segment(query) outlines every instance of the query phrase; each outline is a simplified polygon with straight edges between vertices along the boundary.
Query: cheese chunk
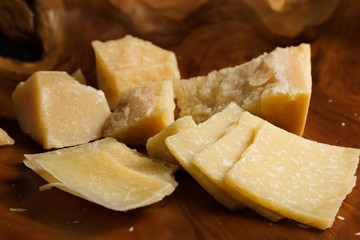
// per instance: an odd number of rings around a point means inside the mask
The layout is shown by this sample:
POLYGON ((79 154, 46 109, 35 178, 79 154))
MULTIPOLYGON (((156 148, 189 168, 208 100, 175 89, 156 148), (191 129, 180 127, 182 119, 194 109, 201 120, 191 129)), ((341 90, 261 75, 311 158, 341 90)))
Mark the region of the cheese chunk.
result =
POLYGON ((335 217, 346 195, 350 193, 355 184, 356 179, 354 175, 359 161, 360 149, 332 146, 311 141, 285 131, 268 123, 261 126, 255 137, 254 141, 225 176, 225 183, 238 192, 258 204, 283 216, 320 229, 326 229, 332 226, 335 217))
POLYGON ((7 132, 1 128, 0 129, 0 146, 7 145, 12 145, 16 142, 7 134, 7 132))
POLYGON ((91 143, 40 154, 26 154, 25 165, 32 169, 50 183, 41 187, 41 189, 46 189, 54 186, 75 195, 117 211, 125 211, 144 206, 157 202, 173 192, 177 184, 172 175, 175 169, 154 161, 131 149, 111 138, 108 138, 91 143))
POLYGON ((181 166, 176 159, 171 153, 165 144, 165 139, 170 136, 182 131, 189 129, 196 126, 196 125, 191 116, 186 116, 178 119, 163 130, 154 136, 149 138, 146 144, 146 149, 149 156, 160 159, 162 159, 168 162, 181 166))
POLYGON ((311 79, 310 46, 307 44, 302 44, 296 47, 277 48, 270 53, 266 53, 244 64, 212 72, 205 76, 196 77, 185 80, 175 80, 174 85, 175 95, 180 112, 180 116, 191 115, 196 123, 202 122, 213 114, 225 108, 230 102, 234 102, 244 109, 278 126, 296 134, 302 135, 304 128, 307 116, 311 93, 311 79))
POLYGON ((87 81, 81 69, 80 68, 78 69, 70 75, 72 76, 72 77, 80 83, 86 85, 87 83, 87 81))
POLYGON ((229 194, 243 204, 249 207, 257 212, 261 215, 269 219, 274 222, 283 218, 283 217, 261 206, 254 203, 254 202, 239 194, 226 185, 223 180, 225 175, 240 158, 242 154, 252 142, 258 129, 264 121, 261 119, 247 112, 243 112, 240 117, 239 122, 235 124, 224 136, 195 156, 192 161, 194 165, 214 183, 220 188, 225 190, 229 194))
POLYGON ((125 94, 121 99, 117 107, 111 115, 110 118, 105 127, 104 136, 109 137, 113 137, 126 144, 135 145, 145 145, 148 139, 164 129, 174 121, 174 116, 175 104, 173 98, 173 88, 172 81, 168 80, 164 81, 151 82, 143 84, 125 94))
POLYGON ((91 42, 95 52, 98 87, 105 92, 106 97, 112 110, 116 107, 122 94, 130 89, 141 83, 163 80, 170 80, 179 79, 180 75, 175 54, 173 52, 166 50, 154 45, 150 42, 128 35, 123 38, 116 40, 112 40, 105 42, 95 41, 91 42))
POLYGON ((230 126, 237 122, 243 110, 234 103, 230 103, 229 106, 222 111, 212 116, 204 122, 194 127, 166 138, 165 143, 169 150, 187 172, 204 188, 218 201, 228 208, 232 210, 243 208, 244 206, 215 184, 192 163, 192 159, 199 153, 223 136, 230 126))
POLYGON ((37 142, 47 149, 54 148, 60 148, 85 143, 98 138, 102 137, 105 123, 111 114, 103 92, 95 89, 89 86, 82 85, 65 72, 47 71, 35 72, 26 82, 19 83, 12 95, 12 97, 17 118, 22 130, 27 133, 37 142))

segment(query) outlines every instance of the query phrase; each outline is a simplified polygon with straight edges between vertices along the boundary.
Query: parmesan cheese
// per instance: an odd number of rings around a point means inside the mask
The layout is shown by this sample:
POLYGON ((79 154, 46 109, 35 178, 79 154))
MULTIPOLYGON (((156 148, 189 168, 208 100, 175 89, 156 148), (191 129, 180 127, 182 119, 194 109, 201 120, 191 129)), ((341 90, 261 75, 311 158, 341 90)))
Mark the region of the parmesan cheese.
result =
POLYGON ((119 211, 126 211, 154 203, 162 199, 173 192, 177 184, 172 174, 176 169, 173 167, 168 167, 161 163, 155 161, 127 147, 123 144, 111 138, 107 138, 91 143, 44 153, 26 155, 25 165, 32 169, 50 183, 41 187, 41 191, 52 187, 57 187, 65 191, 111 209, 119 211))

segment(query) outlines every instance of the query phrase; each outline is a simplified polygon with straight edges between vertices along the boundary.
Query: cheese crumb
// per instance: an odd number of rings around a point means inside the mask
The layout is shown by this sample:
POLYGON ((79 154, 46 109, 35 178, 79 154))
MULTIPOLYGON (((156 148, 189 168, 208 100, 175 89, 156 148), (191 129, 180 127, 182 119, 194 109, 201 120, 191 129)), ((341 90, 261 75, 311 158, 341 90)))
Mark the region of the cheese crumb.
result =
POLYGON ((129 232, 133 232, 134 231, 134 227, 130 227, 129 230, 129 232))
POLYGON ((337 219, 341 220, 345 220, 345 218, 341 216, 337 216, 337 219))
POLYGON ((357 236, 360 236, 360 232, 354 234, 357 236))
POLYGON ((10 208, 9 211, 16 212, 24 212, 28 210, 24 208, 23 208, 10 208))
POLYGON ((332 103, 333 101, 333 99, 328 99, 328 103, 332 103))
POLYGON ((345 121, 344 123, 343 121, 341 124, 342 127, 345 127, 346 125, 345 121))

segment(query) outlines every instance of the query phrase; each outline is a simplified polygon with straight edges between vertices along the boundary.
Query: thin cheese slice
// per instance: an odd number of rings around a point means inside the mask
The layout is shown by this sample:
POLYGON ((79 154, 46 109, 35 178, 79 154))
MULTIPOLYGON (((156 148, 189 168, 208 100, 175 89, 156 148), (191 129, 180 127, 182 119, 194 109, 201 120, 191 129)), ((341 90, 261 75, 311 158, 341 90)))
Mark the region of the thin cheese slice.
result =
POLYGON ((173 86, 172 81, 168 80, 151 82, 140 85, 121 97, 118 105, 110 117, 110 118, 105 127, 104 136, 109 137, 113 137, 126 144, 139 146, 140 145, 146 145, 147 140, 164 129, 169 125, 174 122, 174 114, 175 106, 173 94, 173 86))
POLYGON ((130 149, 123 144, 111 138, 108 138, 91 143, 64 149, 38 154, 26 154, 25 165, 32 169, 50 183, 41 188, 44 189, 54 186, 70 193, 114 210, 125 211, 144 206, 157 202, 173 192, 177 184, 173 176, 174 168, 169 168, 160 163, 154 161, 130 149))
POLYGON ((178 119, 173 123, 171 124, 166 128, 154 136, 148 139, 148 140, 146 144, 146 149, 149 155, 150 156, 155 158, 162 159, 168 162, 178 165, 180 165, 176 159, 171 153, 165 144, 165 139, 168 137, 173 135, 177 133, 191 128, 196 126, 196 125, 191 116, 186 116, 178 119))
POLYGON ((258 204, 283 216, 320 229, 326 229, 332 226, 335 216, 347 194, 351 192, 356 180, 355 174, 359 159, 360 149, 347 148, 323 144, 308 140, 287 132, 268 123, 262 125, 255 137, 253 144, 249 146, 240 159, 225 176, 225 183, 238 192, 258 204))
POLYGON ((283 217, 263 207, 256 204, 251 200, 239 194, 226 185, 223 180, 225 175, 240 158, 242 154, 252 142, 258 129, 264 121, 248 112, 243 112, 241 115, 238 123, 234 125, 230 131, 217 141, 194 157, 192 161, 194 165, 214 183, 240 202, 254 210, 263 216, 275 222, 283 218, 283 217))
POLYGON ((230 103, 229 106, 222 111, 212 116, 204 122, 194 127, 176 134, 167 138, 165 141, 167 147, 186 171, 204 188, 218 201, 228 208, 233 210, 243 208, 244 206, 215 184, 192 163, 192 159, 200 152, 223 136, 230 126, 237 122, 243 110, 234 103, 230 103))
POLYGON ((0 129, 0 146, 8 145, 12 145, 16 142, 7 134, 7 132, 1 128, 0 129))
POLYGON ((298 135, 302 135, 305 126, 311 93, 311 62, 310 45, 306 44, 302 44, 295 47, 277 48, 273 51, 262 55, 244 64, 211 72, 206 76, 201 76, 188 79, 178 80, 174 80, 174 86, 175 94, 180 112, 180 116, 192 115, 196 123, 202 122, 213 114, 220 111, 226 107, 230 102, 234 102, 244 109, 270 122, 298 135))

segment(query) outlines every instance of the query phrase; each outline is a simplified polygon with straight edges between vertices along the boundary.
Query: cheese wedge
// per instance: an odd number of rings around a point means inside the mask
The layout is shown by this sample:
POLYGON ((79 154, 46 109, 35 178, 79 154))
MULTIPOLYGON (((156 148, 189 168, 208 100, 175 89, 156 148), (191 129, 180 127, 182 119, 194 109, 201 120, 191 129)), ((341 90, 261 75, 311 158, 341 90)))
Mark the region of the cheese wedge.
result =
POLYGON ((241 203, 233 198, 221 188, 215 184, 192 163, 192 159, 199 153, 223 136, 230 126, 237 122, 243 110, 234 103, 230 103, 229 106, 222 111, 212 116, 204 122, 196 126, 166 138, 165 143, 169 150, 187 172, 204 188, 218 201, 231 210, 239 209, 245 207, 241 203))
POLYGON ((275 222, 283 218, 283 217, 259 205, 255 204, 252 200, 248 199, 242 195, 240 195, 229 187, 224 182, 224 176, 240 158, 242 154, 253 141, 255 135, 258 129, 264 121, 261 119, 247 112, 243 112, 240 117, 239 121, 231 127, 232 129, 228 131, 225 135, 198 154, 193 158, 192 163, 215 184, 241 203, 249 207, 270 220, 275 222))
POLYGON ((13 145, 15 143, 14 139, 13 139, 8 135, 6 131, 1 128, 0 129, 0 146, 9 145, 13 145))
POLYGON ((92 45, 95 52, 98 87, 103 90, 112 110, 116 107, 122 95, 130 89, 141 83, 163 80, 170 80, 179 79, 180 75, 175 54, 172 52, 161 48, 147 41, 128 35, 120 39, 105 42, 97 41, 93 41, 92 45))
POLYGON ((174 121, 174 116, 175 104, 173 98, 173 86, 172 81, 168 80, 152 82, 143 84, 130 91, 121 98, 117 107, 111 115, 110 118, 105 127, 104 136, 109 137, 113 137, 126 144, 133 145, 146 145, 147 140, 164 129, 174 121))
POLYGON ((55 148, 60 148, 85 143, 102 137, 105 124, 111 114, 103 92, 94 88, 81 84, 65 72, 49 71, 41 71, 33 74, 27 81, 19 83, 12 95, 13 102, 18 121, 22 130, 29 135, 46 149, 55 148))
POLYGON ((211 72, 206 76, 195 77, 190 79, 180 80, 175 80, 174 85, 175 95, 180 112, 180 116, 191 115, 196 123, 202 122, 210 116, 226 107, 230 102, 234 102, 244 109, 278 126, 296 134, 302 135, 306 120, 310 100, 312 80, 311 81, 310 45, 306 44, 302 44, 296 47, 277 48, 270 53, 266 53, 244 64, 211 72))
POLYGON ((173 192, 177 184, 172 174, 176 170, 172 167, 167 167, 161 163, 156 162, 142 155, 111 138, 107 138, 95 142, 74 147, 38 154, 26 154, 25 165, 32 169, 50 183, 41 187, 41 190, 53 187, 54 186, 75 195, 117 211, 126 211, 151 204, 159 201, 173 192))
POLYGON ((355 172, 359 161, 360 150, 323 144, 302 138, 267 123, 262 125, 256 135, 254 141, 225 176, 224 180, 227 185, 242 195, 250 199, 255 203, 283 216, 320 229, 326 229, 332 226, 335 217, 346 195, 350 193, 356 182, 355 172))
POLYGON ((178 119, 163 130, 154 136, 149 138, 146 144, 146 149, 149 156, 160 159, 164 160, 173 164, 180 165, 175 157, 171 153, 167 147, 165 143, 166 138, 173 135, 177 133, 191 128, 196 126, 196 125, 191 116, 186 116, 178 119))

